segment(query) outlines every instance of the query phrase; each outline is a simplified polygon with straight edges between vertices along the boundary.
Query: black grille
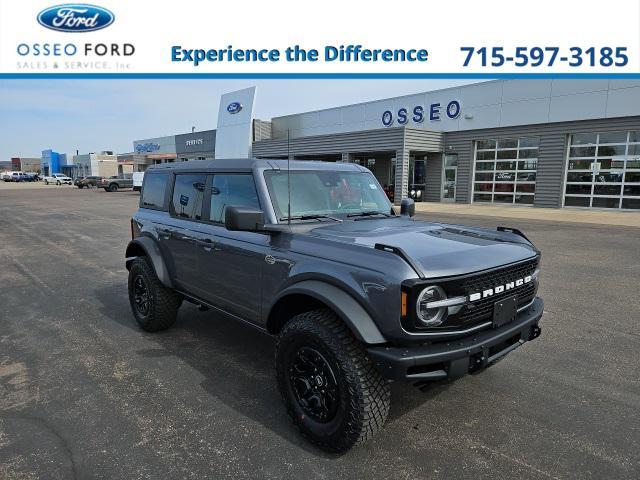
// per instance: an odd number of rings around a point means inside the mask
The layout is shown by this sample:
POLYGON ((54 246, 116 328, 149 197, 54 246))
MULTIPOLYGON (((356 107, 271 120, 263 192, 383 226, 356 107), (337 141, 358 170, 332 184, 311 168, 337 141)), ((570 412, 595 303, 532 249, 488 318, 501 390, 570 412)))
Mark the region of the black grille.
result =
MULTIPOLYGON (((445 279, 424 280, 406 285, 409 305, 415 305, 419 295, 426 285, 436 284, 442 287, 450 298, 463 296, 468 298, 472 293, 481 293, 485 290, 509 283, 533 274, 539 265, 539 255, 531 259, 492 270, 487 270, 466 276, 452 277, 445 279)), ((469 328, 492 320, 494 304, 502 299, 513 295, 517 295, 518 308, 525 306, 533 300, 537 291, 537 281, 533 281, 463 306, 455 314, 451 313, 442 324, 436 327, 425 327, 413 316, 408 316, 405 320, 404 326, 406 330, 435 332, 469 328)))
MULTIPOLYGON (((478 301, 462 308, 451 320, 457 324, 466 326, 486 321, 492 317, 494 302, 513 295, 518 295, 518 308, 522 307, 529 303, 535 296, 537 287, 536 282, 530 282, 514 289, 509 290, 478 301)), ((473 293, 482 291, 520 279, 532 274, 538 266, 538 258, 524 262, 502 269, 478 275, 464 279, 460 285, 460 292, 467 296, 473 293)))

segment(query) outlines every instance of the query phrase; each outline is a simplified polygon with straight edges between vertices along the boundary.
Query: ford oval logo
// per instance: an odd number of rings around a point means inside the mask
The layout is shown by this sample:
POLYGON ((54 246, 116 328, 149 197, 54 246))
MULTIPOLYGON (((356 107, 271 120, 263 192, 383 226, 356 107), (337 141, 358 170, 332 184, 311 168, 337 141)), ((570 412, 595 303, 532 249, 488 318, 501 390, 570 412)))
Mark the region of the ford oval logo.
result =
POLYGON ((238 102, 232 102, 227 106, 227 110, 230 114, 234 114, 238 113, 242 110, 243 106, 238 102))
POLYGON ((110 25, 114 22, 115 17, 113 13, 106 9, 98 6, 86 4, 64 4, 47 8, 39 13, 37 17, 39 23, 43 26, 53 30, 65 32, 87 32, 102 29, 110 25))

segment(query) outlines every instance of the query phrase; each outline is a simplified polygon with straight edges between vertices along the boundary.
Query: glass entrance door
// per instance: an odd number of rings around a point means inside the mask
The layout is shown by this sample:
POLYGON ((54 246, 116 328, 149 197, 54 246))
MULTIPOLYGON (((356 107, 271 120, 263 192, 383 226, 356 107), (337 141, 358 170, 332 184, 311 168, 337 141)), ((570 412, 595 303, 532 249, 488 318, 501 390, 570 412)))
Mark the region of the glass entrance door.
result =
POLYGON ((455 202, 458 157, 456 153, 451 155, 445 155, 443 161, 443 170, 442 191, 441 200, 444 202, 455 202))
POLYGON ((410 157, 409 168, 409 189, 408 196, 418 202, 423 201, 424 193, 426 185, 426 159, 415 159, 414 157, 410 157))

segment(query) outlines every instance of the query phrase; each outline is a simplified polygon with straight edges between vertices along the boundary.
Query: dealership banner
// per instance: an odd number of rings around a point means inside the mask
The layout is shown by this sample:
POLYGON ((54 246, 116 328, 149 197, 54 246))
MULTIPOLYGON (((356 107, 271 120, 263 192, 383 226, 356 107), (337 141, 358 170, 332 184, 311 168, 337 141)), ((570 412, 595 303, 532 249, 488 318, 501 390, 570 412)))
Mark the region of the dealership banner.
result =
POLYGON ((484 76, 489 77, 547 75, 580 76, 634 76, 640 74, 640 4, 637 0, 579 1, 537 0, 533 2, 451 0, 444 2, 384 2, 327 0, 313 3, 286 1, 256 2, 216 2, 201 0, 182 0, 178 2, 99 0, 94 3, 66 3, 62 0, 36 1, 0 0, 0 75, 5 77, 71 75, 121 76, 290 77, 357 77, 484 76))

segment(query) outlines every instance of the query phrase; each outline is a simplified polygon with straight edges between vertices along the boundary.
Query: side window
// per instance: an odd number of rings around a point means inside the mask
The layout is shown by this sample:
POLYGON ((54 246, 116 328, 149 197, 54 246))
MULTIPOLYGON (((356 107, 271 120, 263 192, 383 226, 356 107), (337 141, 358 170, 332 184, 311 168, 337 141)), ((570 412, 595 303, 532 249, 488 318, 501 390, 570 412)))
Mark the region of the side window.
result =
POLYGON ((146 208, 165 209, 165 196, 168 178, 168 174, 148 174, 144 179, 141 202, 141 207, 146 208))
POLYGON ((206 175, 196 174, 177 174, 175 180, 172 201, 172 213, 178 217, 186 219, 197 220, 201 220, 202 208, 202 204, 206 181, 206 175))
POLYGON ((260 207, 254 181, 253 176, 249 174, 215 174, 213 177, 211 197, 210 220, 214 222, 224 222, 225 206, 239 206, 259 209, 260 207))

